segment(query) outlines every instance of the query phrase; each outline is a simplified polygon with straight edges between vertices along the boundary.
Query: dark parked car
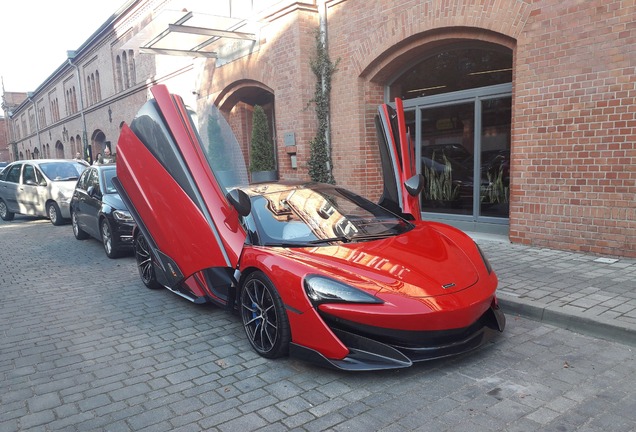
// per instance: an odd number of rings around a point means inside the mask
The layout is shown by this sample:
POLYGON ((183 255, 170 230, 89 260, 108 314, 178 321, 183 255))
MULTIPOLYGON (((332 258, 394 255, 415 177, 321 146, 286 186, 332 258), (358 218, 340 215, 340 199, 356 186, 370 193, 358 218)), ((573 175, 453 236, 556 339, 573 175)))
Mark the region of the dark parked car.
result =
POLYGON ((87 162, 61 159, 38 159, 36 160, 25 160, 13 162, 3 169, 0 175, 0 218, 6 221, 13 219, 16 214, 48 217, 54 225, 61 225, 70 217, 69 206, 74 187, 80 175, 88 166, 87 162))
POLYGON ((91 236, 103 243, 106 254, 109 258, 116 258, 124 253, 132 250, 132 233, 134 222, 128 210, 113 185, 112 180, 116 173, 116 165, 95 165, 86 170, 77 182, 71 201, 71 217, 73 232, 77 240, 83 240, 91 236))

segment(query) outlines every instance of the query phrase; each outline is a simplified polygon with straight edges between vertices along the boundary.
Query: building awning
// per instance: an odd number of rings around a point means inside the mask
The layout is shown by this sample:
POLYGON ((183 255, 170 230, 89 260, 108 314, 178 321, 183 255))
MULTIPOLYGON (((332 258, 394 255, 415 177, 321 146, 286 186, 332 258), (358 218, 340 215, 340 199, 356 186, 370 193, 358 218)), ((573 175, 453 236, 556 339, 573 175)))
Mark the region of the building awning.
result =
POLYGON ((164 9, 154 15, 152 20, 124 44, 123 49, 138 49, 142 53, 158 55, 168 55, 215 58, 218 66, 258 50, 258 31, 260 26, 255 22, 243 19, 215 15, 185 10, 164 9))

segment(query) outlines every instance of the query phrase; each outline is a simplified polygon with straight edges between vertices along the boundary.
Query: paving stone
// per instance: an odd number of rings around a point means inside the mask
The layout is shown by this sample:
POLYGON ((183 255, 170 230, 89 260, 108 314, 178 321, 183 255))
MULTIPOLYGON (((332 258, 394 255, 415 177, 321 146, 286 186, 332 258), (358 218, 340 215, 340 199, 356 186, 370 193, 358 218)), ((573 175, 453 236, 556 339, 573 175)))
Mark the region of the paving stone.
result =
MULTIPOLYGON (((0 375, 0 430, 9 432, 27 430, 192 431, 253 430, 356 431, 459 431, 636 430, 636 364, 634 347, 618 343, 608 335, 599 339, 507 312, 508 324, 505 332, 491 345, 464 356, 415 365, 407 370, 355 374, 326 370, 296 359, 266 360, 251 350, 237 316, 214 307, 192 305, 166 291, 149 291, 140 283, 133 257, 107 260, 99 242, 77 242, 68 230, 61 231, 34 219, 16 217, 11 224, 0 220, 0 262, 25 261, 45 244, 55 263, 12 267, 12 284, 2 287, 0 307, 0 375), (79 281, 69 279, 68 275, 77 271, 92 275, 79 281), (41 302, 29 301, 26 290, 37 295, 41 302)), ((636 289, 630 282, 636 274, 636 261, 625 260, 608 275, 594 267, 590 256, 515 245, 488 244, 483 247, 498 271, 501 284, 518 304, 535 305, 533 295, 547 302, 539 306, 544 317, 554 310, 598 316, 612 322, 636 324, 636 289), (575 302, 592 306, 573 308, 575 302)), ((571 314, 561 321, 571 327, 571 314)))

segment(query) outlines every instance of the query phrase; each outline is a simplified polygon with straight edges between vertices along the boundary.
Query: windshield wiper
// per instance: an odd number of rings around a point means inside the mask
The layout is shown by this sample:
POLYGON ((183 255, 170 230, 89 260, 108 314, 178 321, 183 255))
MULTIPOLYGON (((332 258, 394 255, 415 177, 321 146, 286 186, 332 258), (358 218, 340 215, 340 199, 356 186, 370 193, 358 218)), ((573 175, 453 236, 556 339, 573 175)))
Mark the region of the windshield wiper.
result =
POLYGON ((381 234, 360 234, 352 236, 351 240, 367 241, 380 239, 393 237, 397 234, 395 233, 385 233, 381 234))
POLYGON ((313 240, 293 242, 267 243, 265 246, 278 247, 290 248, 297 247, 306 247, 323 244, 337 242, 341 242, 346 243, 351 241, 351 239, 347 237, 343 236, 333 237, 313 240))
POLYGON ((308 244, 314 245, 315 244, 320 244, 336 242, 341 242, 346 243, 351 242, 351 238, 344 236, 338 236, 336 237, 332 237, 328 238, 318 239, 306 242, 308 244))

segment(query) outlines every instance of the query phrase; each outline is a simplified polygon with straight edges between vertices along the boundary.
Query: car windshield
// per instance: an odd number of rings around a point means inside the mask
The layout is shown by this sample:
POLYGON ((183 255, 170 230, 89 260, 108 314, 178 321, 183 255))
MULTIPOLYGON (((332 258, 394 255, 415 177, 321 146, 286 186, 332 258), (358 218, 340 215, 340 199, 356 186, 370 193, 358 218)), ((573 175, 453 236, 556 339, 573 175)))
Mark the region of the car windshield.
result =
POLYGON ((113 178, 116 177, 116 169, 117 168, 113 167, 112 168, 104 169, 103 174, 104 187, 105 193, 109 194, 113 193, 117 193, 117 191, 112 181, 113 178))
POLYGON ((38 164, 43 173, 50 179, 54 181, 62 181, 77 180, 79 176, 86 168, 86 166, 78 162, 68 161, 57 161, 53 162, 49 162, 38 164))
POLYGON ((377 205, 347 190, 329 185, 307 185, 294 187, 272 184, 260 186, 256 185, 249 190, 252 197, 252 217, 259 244, 271 246, 302 246, 326 244, 337 242, 354 242, 374 240, 394 236, 410 230, 412 226, 409 222, 377 205))

